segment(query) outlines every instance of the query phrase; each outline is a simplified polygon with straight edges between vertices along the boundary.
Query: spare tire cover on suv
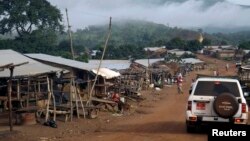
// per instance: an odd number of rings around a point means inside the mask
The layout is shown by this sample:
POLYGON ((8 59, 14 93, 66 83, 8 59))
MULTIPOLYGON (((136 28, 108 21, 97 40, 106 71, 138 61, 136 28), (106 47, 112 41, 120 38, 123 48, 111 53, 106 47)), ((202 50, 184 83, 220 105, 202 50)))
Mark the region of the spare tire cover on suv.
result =
POLYGON ((217 114, 221 117, 225 118, 229 118, 235 115, 238 110, 239 106, 238 102, 237 101, 237 100, 233 94, 229 93, 223 93, 219 95, 214 101, 213 106, 214 110, 216 113, 217 114))

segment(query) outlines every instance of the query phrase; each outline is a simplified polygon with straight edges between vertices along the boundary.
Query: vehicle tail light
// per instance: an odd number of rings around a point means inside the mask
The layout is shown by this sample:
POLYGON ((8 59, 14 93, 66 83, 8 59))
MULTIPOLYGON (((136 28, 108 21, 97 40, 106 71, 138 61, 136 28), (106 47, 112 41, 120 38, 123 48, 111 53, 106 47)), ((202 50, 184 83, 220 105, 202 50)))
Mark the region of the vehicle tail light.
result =
POLYGON ((188 118, 190 119, 188 120, 193 121, 197 121, 197 117, 196 116, 192 116, 188 118))
POLYGON ((239 118, 235 118, 234 122, 236 123, 240 123, 244 121, 244 120, 239 118))
POLYGON ((188 101, 187 110, 191 110, 192 108, 192 101, 188 101))
POLYGON ((242 113, 246 113, 247 111, 246 110, 247 108, 245 103, 242 103, 242 108, 241 106, 242 110, 242 113))

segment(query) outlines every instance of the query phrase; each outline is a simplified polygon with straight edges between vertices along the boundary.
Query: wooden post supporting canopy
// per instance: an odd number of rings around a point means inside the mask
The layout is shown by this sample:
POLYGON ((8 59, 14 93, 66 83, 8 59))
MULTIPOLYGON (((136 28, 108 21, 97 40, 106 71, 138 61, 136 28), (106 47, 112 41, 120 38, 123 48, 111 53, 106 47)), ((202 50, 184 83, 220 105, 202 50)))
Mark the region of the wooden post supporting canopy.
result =
POLYGON ((13 131, 13 127, 12 118, 13 120, 12 113, 12 105, 11 103, 12 99, 11 101, 12 86, 12 81, 14 70, 15 67, 23 65, 29 63, 27 62, 22 62, 24 63, 15 64, 11 63, 1 66, 0 65, 0 69, 2 69, 2 70, 6 68, 8 68, 10 71, 10 76, 8 82, 8 100, 9 116, 9 121, 10 131, 13 131))
POLYGON ((8 101, 9 115, 9 121, 10 131, 13 131, 12 115, 12 107, 11 100, 12 86, 12 79, 13 75, 14 67, 10 67, 9 69, 10 71, 10 75, 8 83, 8 101))

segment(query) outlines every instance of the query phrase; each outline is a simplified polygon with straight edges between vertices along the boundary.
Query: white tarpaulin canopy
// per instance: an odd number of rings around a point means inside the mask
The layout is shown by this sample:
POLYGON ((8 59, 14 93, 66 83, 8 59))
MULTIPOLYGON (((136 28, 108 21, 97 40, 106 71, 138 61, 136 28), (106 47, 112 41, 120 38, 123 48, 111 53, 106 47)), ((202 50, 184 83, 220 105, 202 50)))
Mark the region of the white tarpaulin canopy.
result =
POLYGON ((246 70, 250 70, 250 65, 244 65, 246 66, 241 66, 241 69, 246 70))
MULTIPOLYGON (((107 68, 100 68, 98 74, 99 75, 105 78, 106 79, 111 79, 117 77, 121 76, 120 75, 120 73, 118 72, 116 72, 107 68)), ((97 74, 97 69, 92 69, 92 72, 96 74, 97 74)))

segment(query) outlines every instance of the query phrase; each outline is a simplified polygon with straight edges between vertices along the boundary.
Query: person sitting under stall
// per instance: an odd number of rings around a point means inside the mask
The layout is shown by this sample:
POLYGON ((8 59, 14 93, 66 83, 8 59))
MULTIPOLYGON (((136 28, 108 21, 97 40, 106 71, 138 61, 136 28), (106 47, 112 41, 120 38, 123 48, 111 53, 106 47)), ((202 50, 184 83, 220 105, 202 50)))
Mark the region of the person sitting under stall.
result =
POLYGON ((117 103, 118 107, 118 112, 121 113, 123 112, 123 106, 124 104, 121 100, 119 93, 115 92, 113 94, 112 92, 112 97, 111 97, 113 101, 117 103))

